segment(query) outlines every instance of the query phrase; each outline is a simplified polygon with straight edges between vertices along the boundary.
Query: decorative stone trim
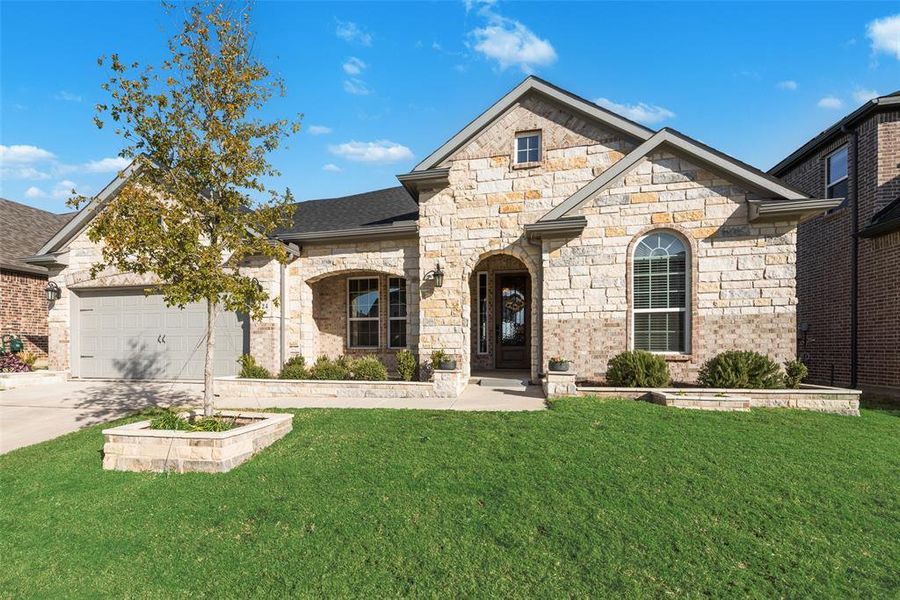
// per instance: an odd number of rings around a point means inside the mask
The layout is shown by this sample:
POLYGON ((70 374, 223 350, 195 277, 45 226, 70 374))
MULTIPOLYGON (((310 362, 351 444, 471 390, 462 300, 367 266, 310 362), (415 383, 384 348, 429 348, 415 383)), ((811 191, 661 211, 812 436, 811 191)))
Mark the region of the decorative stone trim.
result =
POLYGON ((576 374, 574 371, 568 372, 556 372, 548 371, 544 376, 542 382, 543 391, 546 398, 554 398, 579 395, 579 391, 576 385, 576 374))
POLYGON ((227 406, 229 401, 244 400, 251 399, 262 406, 268 401, 296 398, 382 398, 386 399, 407 398, 457 398, 461 393, 469 381, 460 368, 453 370, 435 370, 433 380, 424 382, 412 381, 360 381, 249 379, 234 377, 223 377, 215 379, 216 405, 227 406))
POLYGON ((679 408, 701 410, 728 411, 737 411, 748 412, 751 407, 751 401, 749 397, 726 394, 698 393, 692 390, 690 394, 659 391, 650 391, 650 402, 666 406, 679 408))
POLYGON ((21 373, 0 373, 0 390, 10 390, 15 388, 65 383, 68 379, 69 371, 32 371, 21 373))
POLYGON ((241 464, 291 431, 293 416, 288 414, 229 411, 221 411, 219 415, 237 418, 248 423, 224 432, 193 432, 166 430, 150 430, 150 420, 142 421, 104 430, 103 468, 109 470, 130 471, 179 472, 226 472, 241 464))
POLYGON ((579 386, 575 395, 596 397, 605 399, 618 398, 652 401, 651 394, 656 393, 683 394, 698 395, 706 397, 722 394, 749 397, 750 408, 787 408, 837 414, 849 416, 859 416, 859 399, 862 392, 858 390, 810 385, 804 385, 797 389, 727 389, 705 388, 667 388, 661 389, 610 387, 591 387, 579 386))
POLYGON ((450 370, 435 369, 433 372, 433 392, 436 397, 443 398, 455 398, 459 396, 467 385, 468 379, 464 374, 461 368, 450 370))

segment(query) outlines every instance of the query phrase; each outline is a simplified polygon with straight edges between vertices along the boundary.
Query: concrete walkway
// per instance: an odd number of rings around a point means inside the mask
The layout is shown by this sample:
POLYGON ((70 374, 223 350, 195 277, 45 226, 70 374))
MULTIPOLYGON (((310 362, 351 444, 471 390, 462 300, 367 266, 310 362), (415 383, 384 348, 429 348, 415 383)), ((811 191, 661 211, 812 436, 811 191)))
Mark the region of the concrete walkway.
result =
MULTIPOLYGON (((106 422, 153 406, 196 405, 202 401, 202 385, 198 383, 163 383, 116 381, 70 381, 63 384, 33 386, 0 391, 0 453, 52 439, 87 426, 106 422)), ((480 385, 476 375, 458 399, 429 398, 419 399, 324 398, 298 398, 285 401, 218 401, 217 408, 259 409, 272 408, 374 408, 476 411, 520 411, 541 410, 546 407, 540 386, 520 384, 508 381, 494 381, 494 385, 480 385)))

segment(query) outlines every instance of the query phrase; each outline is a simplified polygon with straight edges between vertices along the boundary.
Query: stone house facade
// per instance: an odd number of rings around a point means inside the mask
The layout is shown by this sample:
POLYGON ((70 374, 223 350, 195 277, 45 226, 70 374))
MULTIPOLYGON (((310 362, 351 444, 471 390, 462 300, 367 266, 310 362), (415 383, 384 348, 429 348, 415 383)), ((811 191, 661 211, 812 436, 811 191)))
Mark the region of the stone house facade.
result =
MULTIPOLYGON (((553 355, 571 359, 580 379, 603 379, 608 359, 625 349, 644 348, 665 355, 677 380, 690 381, 706 359, 727 348, 758 349, 783 362, 796 353, 796 234, 798 221, 837 206, 837 201, 815 198, 669 128, 655 132, 535 77, 529 77, 411 170, 397 177, 403 186, 345 197, 297 203, 293 225, 274 236, 292 252, 288 265, 268 263, 246 265, 271 296, 279 298, 262 321, 251 324, 245 349, 273 371, 289 356, 301 354, 310 362, 320 355, 376 354, 392 369, 397 351, 408 348, 425 364, 434 349, 453 355, 463 373, 499 368, 526 371, 536 381, 553 355)), ((123 285, 143 285, 115 272, 90 281, 83 275, 99 251, 82 238, 90 213, 56 235, 33 260, 47 265, 64 293, 51 309, 51 361, 78 374, 80 358, 65 341, 80 335, 68 297, 79 297, 79 286, 107 288, 112 296, 123 285)), ((128 179, 126 171, 94 200, 94 211, 128 179)))
POLYGON ((799 340, 801 353, 810 370, 810 379, 819 383, 858 387, 870 393, 900 397, 900 258, 900 92, 873 99, 815 137, 769 171, 810 195, 833 196, 845 199, 838 208, 800 224, 797 234, 797 279, 799 340))

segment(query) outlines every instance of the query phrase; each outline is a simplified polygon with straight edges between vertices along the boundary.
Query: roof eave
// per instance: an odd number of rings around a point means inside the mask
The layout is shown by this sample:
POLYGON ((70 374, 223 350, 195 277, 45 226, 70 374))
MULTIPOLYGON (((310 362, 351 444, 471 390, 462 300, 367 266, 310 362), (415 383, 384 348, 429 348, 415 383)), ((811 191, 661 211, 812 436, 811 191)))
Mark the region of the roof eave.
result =
POLYGON ((418 226, 416 221, 401 221, 386 225, 361 227, 337 230, 278 234, 276 238, 283 242, 306 243, 324 243, 344 241, 363 241, 387 239, 399 239, 407 237, 414 237, 418 232, 418 226))
POLYGON ((425 189, 444 187, 449 184, 449 168, 436 168, 422 171, 415 171, 396 175, 397 179, 418 203, 418 194, 420 190, 425 189))
POLYGON ((533 223, 525 224, 524 228, 528 239, 558 238, 563 237, 575 237, 581 234, 587 225, 587 219, 582 216, 579 216, 547 221, 540 221, 533 223))
POLYGON ((800 222, 819 215, 838 207, 845 200, 841 198, 830 198, 828 199, 798 199, 794 200, 772 199, 754 199, 748 200, 749 208, 749 219, 751 223, 780 222, 800 222))

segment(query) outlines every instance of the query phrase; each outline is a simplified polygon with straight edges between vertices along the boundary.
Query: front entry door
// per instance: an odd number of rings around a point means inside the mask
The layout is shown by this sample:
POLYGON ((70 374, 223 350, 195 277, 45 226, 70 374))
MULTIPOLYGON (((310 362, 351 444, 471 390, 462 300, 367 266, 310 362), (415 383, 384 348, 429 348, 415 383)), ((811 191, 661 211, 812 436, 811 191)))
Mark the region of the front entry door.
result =
POLYGON ((496 353, 495 364, 496 368, 525 369, 530 366, 530 347, 529 322, 530 303, 527 274, 498 274, 496 281, 496 338, 495 343, 496 353))

